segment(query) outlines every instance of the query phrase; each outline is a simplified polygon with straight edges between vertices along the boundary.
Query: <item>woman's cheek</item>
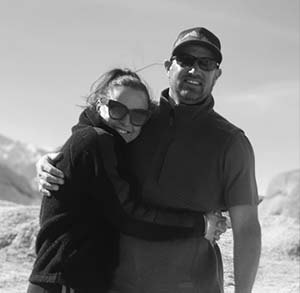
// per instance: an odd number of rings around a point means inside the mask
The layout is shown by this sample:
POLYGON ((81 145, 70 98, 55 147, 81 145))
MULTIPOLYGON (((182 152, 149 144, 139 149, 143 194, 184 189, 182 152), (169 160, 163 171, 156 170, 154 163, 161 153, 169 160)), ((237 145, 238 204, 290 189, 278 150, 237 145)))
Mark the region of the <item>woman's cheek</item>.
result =
POLYGON ((142 127, 138 126, 133 126, 134 133, 133 134, 133 139, 138 138, 136 137, 140 134, 142 127))

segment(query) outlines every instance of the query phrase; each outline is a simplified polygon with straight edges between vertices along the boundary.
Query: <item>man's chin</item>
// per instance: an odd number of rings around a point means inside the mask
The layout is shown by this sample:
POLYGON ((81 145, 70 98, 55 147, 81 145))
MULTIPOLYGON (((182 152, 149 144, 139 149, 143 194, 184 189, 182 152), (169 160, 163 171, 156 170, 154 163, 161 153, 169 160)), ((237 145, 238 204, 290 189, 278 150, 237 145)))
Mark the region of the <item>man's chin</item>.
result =
POLYGON ((190 104, 190 105, 199 103, 203 101, 205 99, 200 95, 198 95, 185 92, 181 92, 181 94, 179 98, 180 103, 186 104, 190 104))

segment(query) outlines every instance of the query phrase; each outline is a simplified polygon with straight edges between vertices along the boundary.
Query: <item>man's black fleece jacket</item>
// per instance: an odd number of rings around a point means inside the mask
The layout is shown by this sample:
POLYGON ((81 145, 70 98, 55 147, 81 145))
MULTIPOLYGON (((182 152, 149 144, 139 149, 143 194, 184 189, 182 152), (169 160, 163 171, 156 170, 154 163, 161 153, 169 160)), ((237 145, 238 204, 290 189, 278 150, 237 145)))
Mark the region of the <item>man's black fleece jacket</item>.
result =
POLYGON ((35 283, 53 283, 64 284, 74 288, 86 288, 95 286, 105 289, 109 288, 114 271, 119 261, 119 238, 120 232, 139 238, 149 240, 168 240, 189 237, 204 230, 203 216, 146 205, 136 200, 137 189, 130 180, 126 160, 126 144, 122 137, 115 131, 107 126, 94 109, 87 109, 82 112, 78 125, 73 128, 73 134, 62 148, 63 158, 56 166, 65 173, 65 184, 50 197, 43 197, 40 216, 41 227, 36 240, 36 248, 37 258, 29 281, 35 283))

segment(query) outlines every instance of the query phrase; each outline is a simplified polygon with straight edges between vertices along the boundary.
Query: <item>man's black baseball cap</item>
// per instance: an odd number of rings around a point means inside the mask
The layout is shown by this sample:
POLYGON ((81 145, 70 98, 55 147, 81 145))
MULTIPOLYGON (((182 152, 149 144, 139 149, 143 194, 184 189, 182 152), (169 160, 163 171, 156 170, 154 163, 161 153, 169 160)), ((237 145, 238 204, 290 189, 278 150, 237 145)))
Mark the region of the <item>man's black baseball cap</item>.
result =
POLYGON ((221 48, 221 44, 219 38, 207 29, 203 27, 194 27, 196 28, 191 28, 180 32, 176 40, 173 45, 172 56, 176 53, 179 49, 188 44, 198 44, 212 51, 216 57, 216 61, 220 64, 222 60, 221 48))

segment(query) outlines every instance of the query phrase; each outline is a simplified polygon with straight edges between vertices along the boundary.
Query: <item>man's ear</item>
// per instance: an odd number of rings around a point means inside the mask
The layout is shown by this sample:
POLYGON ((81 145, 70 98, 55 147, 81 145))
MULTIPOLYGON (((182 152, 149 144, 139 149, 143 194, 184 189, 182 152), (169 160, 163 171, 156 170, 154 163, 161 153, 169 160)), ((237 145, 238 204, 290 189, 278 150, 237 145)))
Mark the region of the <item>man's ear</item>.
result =
POLYGON ((222 69, 220 68, 218 68, 216 72, 216 76, 215 74, 216 81, 222 74, 222 69))
POLYGON ((172 63, 173 62, 169 60, 165 60, 164 62, 164 66, 167 72, 167 74, 169 70, 172 63))
POLYGON ((223 69, 219 68, 215 71, 214 81, 213 84, 215 84, 217 80, 222 74, 222 70, 223 69))

